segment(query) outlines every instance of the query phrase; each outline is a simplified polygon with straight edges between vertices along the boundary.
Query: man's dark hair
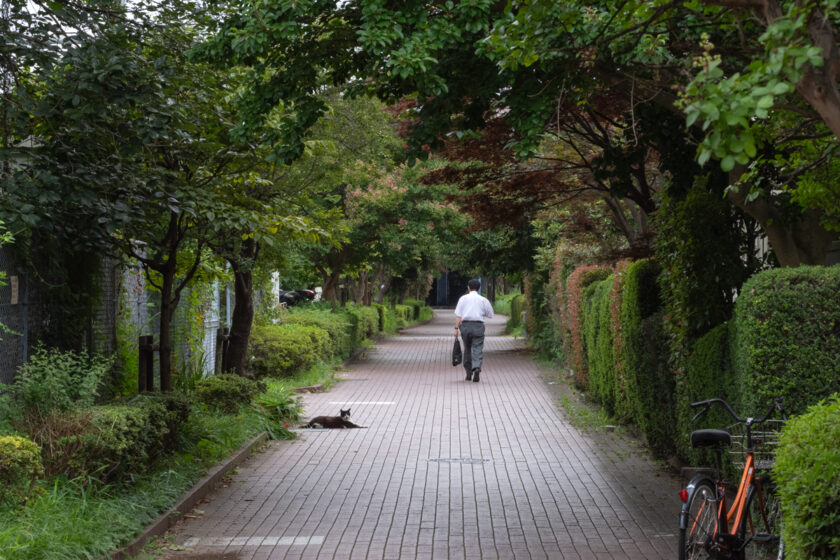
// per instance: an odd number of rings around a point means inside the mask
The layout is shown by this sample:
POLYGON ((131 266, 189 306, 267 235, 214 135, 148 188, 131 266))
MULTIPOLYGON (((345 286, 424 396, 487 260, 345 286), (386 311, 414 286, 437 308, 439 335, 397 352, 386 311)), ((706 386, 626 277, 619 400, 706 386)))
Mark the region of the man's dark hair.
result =
POLYGON ((479 280, 477 279, 470 279, 468 282, 468 286, 471 291, 478 291, 480 288, 481 284, 479 280))

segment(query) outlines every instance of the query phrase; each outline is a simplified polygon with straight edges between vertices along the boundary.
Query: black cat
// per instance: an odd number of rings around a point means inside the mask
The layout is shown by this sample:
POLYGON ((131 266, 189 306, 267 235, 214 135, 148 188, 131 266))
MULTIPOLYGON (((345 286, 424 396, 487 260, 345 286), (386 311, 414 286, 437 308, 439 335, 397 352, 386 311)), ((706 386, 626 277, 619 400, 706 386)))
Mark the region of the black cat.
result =
POLYGON ((350 416, 350 409, 345 410, 340 410, 340 416, 318 416, 312 419, 307 423, 300 427, 305 428, 325 428, 332 429, 355 428, 367 428, 364 426, 359 426, 348 420, 350 416))

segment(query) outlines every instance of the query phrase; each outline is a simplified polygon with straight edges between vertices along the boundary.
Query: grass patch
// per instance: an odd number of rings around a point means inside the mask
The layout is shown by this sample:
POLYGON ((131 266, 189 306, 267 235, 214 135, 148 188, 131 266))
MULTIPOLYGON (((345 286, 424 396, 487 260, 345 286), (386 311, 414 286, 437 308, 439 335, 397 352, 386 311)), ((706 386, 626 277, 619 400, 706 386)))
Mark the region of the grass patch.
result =
POLYGON ((560 399, 560 404, 567 416, 571 425, 577 429, 598 432, 602 432, 606 431, 605 426, 611 425, 611 420, 604 410, 600 407, 596 408, 584 403, 579 402, 573 398, 564 395, 560 399))
POLYGON ((223 415, 207 409, 195 410, 184 426, 180 452, 159 461, 146 473, 133 475, 131 479, 97 489, 83 480, 68 480, 62 477, 40 482, 43 492, 21 508, 0 510, 0 558, 20 560, 56 560, 100 557, 127 543, 161 513, 172 505, 214 465, 264 430, 266 418, 249 408, 235 415, 223 415))
POLYGON ((335 373, 342 368, 342 363, 338 360, 333 360, 327 363, 322 361, 317 363, 309 369, 291 377, 279 379, 277 381, 291 388, 308 387, 322 385, 325 389, 329 389, 337 380, 335 373))

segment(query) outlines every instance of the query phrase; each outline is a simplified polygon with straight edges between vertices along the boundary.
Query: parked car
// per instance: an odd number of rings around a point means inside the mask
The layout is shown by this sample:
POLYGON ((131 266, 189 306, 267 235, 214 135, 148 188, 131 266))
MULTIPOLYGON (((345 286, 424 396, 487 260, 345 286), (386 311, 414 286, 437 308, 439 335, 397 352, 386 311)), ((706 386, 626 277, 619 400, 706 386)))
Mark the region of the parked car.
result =
POLYGON ((316 293, 315 291, 307 289, 303 289, 299 290, 294 290, 288 291, 284 290, 280 290, 279 295, 279 301, 281 306, 285 307, 289 307, 305 301, 311 301, 315 299, 316 293))

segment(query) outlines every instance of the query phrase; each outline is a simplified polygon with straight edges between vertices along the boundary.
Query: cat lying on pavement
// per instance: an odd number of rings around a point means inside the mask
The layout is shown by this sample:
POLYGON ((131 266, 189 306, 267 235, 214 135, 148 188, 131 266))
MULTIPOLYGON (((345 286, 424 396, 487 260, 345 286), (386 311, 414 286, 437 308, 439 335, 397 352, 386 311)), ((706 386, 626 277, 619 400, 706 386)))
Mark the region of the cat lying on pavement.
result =
POLYGON ((323 428, 332 429, 355 428, 367 428, 364 426, 360 426, 355 424, 349 420, 350 414, 350 409, 345 410, 341 409, 340 412, 340 416, 318 416, 311 419, 308 423, 300 427, 305 428, 323 428))

